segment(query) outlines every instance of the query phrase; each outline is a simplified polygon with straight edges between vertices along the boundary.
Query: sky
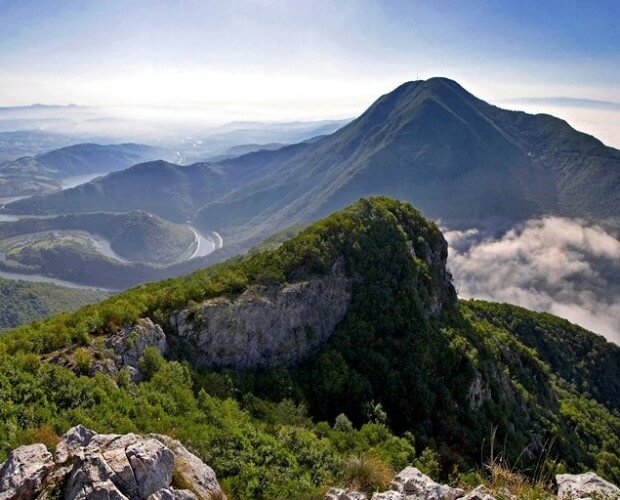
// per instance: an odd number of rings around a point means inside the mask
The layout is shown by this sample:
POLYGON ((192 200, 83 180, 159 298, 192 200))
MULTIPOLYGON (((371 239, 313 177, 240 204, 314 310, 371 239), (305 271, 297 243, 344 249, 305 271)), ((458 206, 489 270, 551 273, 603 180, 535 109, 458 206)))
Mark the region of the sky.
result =
POLYGON ((277 0, 213 1, 209 0, 89 1, 0 0, 0 106, 46 103, 200 111, 218 120, 235 119, 281 120, 355 117, 380 95, 409 80, 440 76, 452 77, 477 96, 504 107, 556 114, 580 129, 595 134, 605 142, 620 148, 620 1, 594 1, 482 1, 318 0, 277 0))

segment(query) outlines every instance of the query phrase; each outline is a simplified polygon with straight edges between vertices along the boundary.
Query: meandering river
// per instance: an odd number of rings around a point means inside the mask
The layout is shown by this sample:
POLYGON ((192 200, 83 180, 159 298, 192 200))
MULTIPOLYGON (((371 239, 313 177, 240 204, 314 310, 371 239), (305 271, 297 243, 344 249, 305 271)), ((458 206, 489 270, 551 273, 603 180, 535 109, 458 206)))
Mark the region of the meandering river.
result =
MULTIPOLYGON (((223 246, 223 240, 220 234, 214 231, 210 231, 205 234, 190 224, 185 224, 194 233, 196 247, 192 254, 183 260, 188 260, 205 256, 223 246)), ((47 282, 71 288, 114 291, 100 287, 90 286, 37 274, 27 274, 13 273, 0 270, 0 277, 35 282, 47 282)), ((89 238, 98 252, 105 256, 123 263, 132 263, 119 255, 112 249, 109 241, 98 235, 89 235, 89 238)), ((62 190, 73 188, 99 177, 105 174, 92 174, 69 177, 61 181, 62 190)), ((52 216, 0 214, 0 222, 11 222, 26 218, 45 218, 52 216)), ((28 196, 18 196, 20 197, 0 198, 0 208, 4 205, 28 196)))

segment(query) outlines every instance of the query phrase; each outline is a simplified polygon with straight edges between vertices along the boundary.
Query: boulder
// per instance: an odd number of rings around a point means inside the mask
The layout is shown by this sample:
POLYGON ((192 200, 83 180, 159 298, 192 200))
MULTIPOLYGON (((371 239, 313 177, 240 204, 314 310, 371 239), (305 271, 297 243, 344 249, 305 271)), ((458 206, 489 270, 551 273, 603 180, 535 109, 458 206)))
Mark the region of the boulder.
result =
POLYGON ((465 495, 463 490, 439 484, 421 472, 416 468, 410 466, 401 471, 394 479, 390 488, 404 495, 419 496, 427 500, 455 500, 465 495))
POLYGON ((0 472, 0 499, 13 499, 18 500, 35 498, 40 491, 45 479, 54 469, 54 461, 52 455, 43 444, 33 444, 19 447, 10 453, 0 472))
POLYGON ((57 464, 63 464, 67 462, 69 458, 77 454, 81 453, 82 448, 88 445, 95 433, 79 424, 68 431, 57 445, 56 450, 55 460, 57 464))
POLYGON ((178 441, 163 435, 150 435, 150 437, 157 440, 163 444, 174 453, 174 469, 173 476, 175 482, 192 491, 200 498, 222 497, 223 493, 218 482, 214 471, 196 456, 190 452, 178 441))
POLYGON ((175 457, 173 453, 165 446, 161 442, 154 439, 147 439, 130 445, 126 450, 126 454, 134 474, 138 487, 138 493, 141 498, 146 498, 153 493, 165 488, 171 484, 175 457))
POLYGON ((601 478, 593 472, 575 475, 571 474, 561 474, 556 476, 556 480, 558 487, 558 500, 568 500, 604 498, 606 500, 615 500, 620 499, 620 488, 601 478))
POLYGON ((77 455, 75 460, 65 488, 65 498, 76 499, 105 498, 122 499, 127 498, 118 488, 114 471, 110 467, 100 453, 93 453, 84 455, 77 455))
POLYGON ((110 448, 102 452, 102 456, 105 461, 114 472, 113 480, 116 485, 129 496, 133 497, 137 496, 139 490, 137 480, 126 453, 125 449, 122 446, 117 448, 110 448))
POLYGON ((404 500, 407 498, 403 494, 393 490, 389 490, 387 491, 373 494, 372 499, 370 500, 404 500))
POLYGON ((0 469, 0 500, 47 500, 54 498, 100 500, 197 500, 217 498, 226 500, 212 469, 191 453, 179 442, 166 436, 157 435, 144 437, 134 434, 117 435, 111 434, 96 434, 80 425, 69 430, 58 443, 55 460, 42 444, 21 447, 13 451, 0 469))
POLYGON ((496 500, 494 496, 492 496, 484 485, 480 485, 460 499, 462 500, 496 500))
POLYGON ((325 496, 325 500, 367 500, 367 496, 363 493, 358 491, 346 489, 336 488, 330 488, 325 496))
MULTIPOLYGON (((198 497, 194 493, 189 490, 177 490, 172 488, 168 489, 160 490, 150 495, 146 500, 198 500, 198 497)), ((211 497, 202 497, 201 495, 200 500, 209 498, 211 497)))

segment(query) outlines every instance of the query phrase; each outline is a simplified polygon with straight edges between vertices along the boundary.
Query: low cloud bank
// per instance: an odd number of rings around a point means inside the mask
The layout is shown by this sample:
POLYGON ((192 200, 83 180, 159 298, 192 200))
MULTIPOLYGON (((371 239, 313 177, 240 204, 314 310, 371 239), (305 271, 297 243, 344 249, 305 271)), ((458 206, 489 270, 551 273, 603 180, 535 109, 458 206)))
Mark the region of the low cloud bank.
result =
POLYGON ((461 297, 482 299, 515 304, 534 310, 550 312, 602 335, 616 344, 620 344, 620 241, 600 227, 587 224, 580 220, 555 217, 546 217, 529 221, 510 230, 500 237, 489 237, 474 229, 444 232, 450 246, 449 265, 461 297))

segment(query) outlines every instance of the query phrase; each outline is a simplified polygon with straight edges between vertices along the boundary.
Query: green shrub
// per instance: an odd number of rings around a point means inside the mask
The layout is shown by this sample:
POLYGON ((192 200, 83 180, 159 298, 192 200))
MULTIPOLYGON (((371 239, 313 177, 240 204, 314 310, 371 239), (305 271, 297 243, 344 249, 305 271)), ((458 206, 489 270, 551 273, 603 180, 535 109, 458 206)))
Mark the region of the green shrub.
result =
POLYGON ((140 366, 143 377, 147 381, 151 380, 162 367, 164 365, 165 361, 158 349, 152 346, 146 347, 142 356, 140 359, 140 366))
POLYGON ((414 464, 420 471, 432 478, 437 480, 440 478, 440 474, 441 470, 439 460, 439 454, 430 448, 425 448, 420 455, 416 460, 414 464))
POLYGON ((75 350, 73 354, 73 361, 76 367, 76 371, 82 375, 86 375, 90 372, 92 365, 92 354, 88 348, 80 347, 75 350))
POLYGON ((343 431, 347 432, 353 430, 353 425, 349 418, 343 413, 340 413, 336 418, 333 426, 334 430, 343 431))
POLYGON ((374 492, 384 490, 388 488, 395 474, 391 466, 376 453, 371 451, 361 455, 350 456, 345 460, 344 467, 344 474, 346 483, 349 488, 365 492, 370 495, 374 492))

